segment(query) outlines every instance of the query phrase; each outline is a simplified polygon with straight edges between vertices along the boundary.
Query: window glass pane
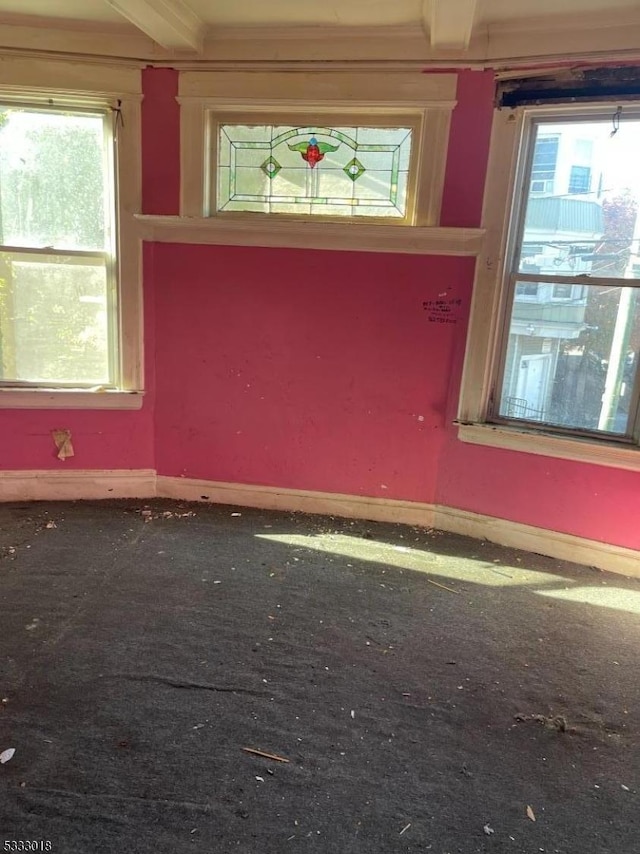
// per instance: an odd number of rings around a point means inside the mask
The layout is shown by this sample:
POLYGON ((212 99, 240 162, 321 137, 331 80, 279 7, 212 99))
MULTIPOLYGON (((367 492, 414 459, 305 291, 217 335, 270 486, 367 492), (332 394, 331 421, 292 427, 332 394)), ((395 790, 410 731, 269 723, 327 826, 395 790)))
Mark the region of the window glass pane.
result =
POLYGON ((555 174, 558 151, 559 136, 555 134, 539 133, 534 150, 531 177, 533 182, 540 182, 553 181, 555 174))
POLYGON ((583 195, 589 193, 591 182, 591 171, 590 167, 577 165, 572 165, 570 173, 568 192, 570 194, 583 195))
POLYGON ((634 392, 640 345, 640 301, 637 288, 624 287, 572 285, 569 297, 564 285, 538 283, 535 298, 522 295, 517 286, 512 307, 499 413, 504 417, 536 421, 564 427, 630 436, 635 405, 634 392))
POLYGON ((217 210, 222 211, 255 210, 257 205, 271 213, 296 213, 313 215, 405 217, 407 210, 407 189, 412 130, 407 128, 259 126, 224 125, 219 128, 219 151, 225 155, 218 165, 217 210))
POLYGON ((588 274, 610 278, 640 278, 640 223, 638 214, 640 192, 640 120, 622 119, 618 131, 612 136, 611 116, 596 121, 567 121, 563 123, 540 122, 534 125, 531 173, 527 191, 520 256, 517 260, 519 272, 570 275, 588 274))
POLYGON ((105 194, 107 164, 103 116, 42 111, 6 105, 0 107, 0 245, 76 249, 105 249, 109 238, 105 226, 109 194, 105 194))
POLYGON ((75 383, 89 385, 108 384, 110 380, 107 272, 103 258, 66 257, 0 252, 0 380, 7 382, 75 383))

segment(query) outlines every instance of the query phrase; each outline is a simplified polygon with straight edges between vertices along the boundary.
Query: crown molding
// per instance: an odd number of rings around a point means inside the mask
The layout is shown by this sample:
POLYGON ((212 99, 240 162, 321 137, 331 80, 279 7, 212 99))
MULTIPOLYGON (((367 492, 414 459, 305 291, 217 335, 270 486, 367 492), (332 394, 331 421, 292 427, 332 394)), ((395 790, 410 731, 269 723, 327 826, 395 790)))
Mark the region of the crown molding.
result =
MULTIPOLYGON (((386 63, 419 66, 423 68, 482 68, 503 69, 519 64, 537 65, 550 62, 632 62, 640 59, 640 10, 612 14, 603 12, 576 17, 563 15, 478 24, 473 30, 467 49, 446 47, 437 41, 433 47, 425 34, 425 22, 385 27, 365 26, 302 26, 230 27, 210 28, 204 32, 201 52, 195 58, 193 49, 165 48, 130 25, 104 24, 94 27, 79 23, 17 15, 0 15, 0 52, 18 52, 28 55, 63 55, 86 61, 96 58, 113 61, 185 68, 226 68, 298 67, 313 68, 336 64, 341 67, 381 67, 386 63)), ((117 0, 121 3, 150 3, 150 0, 117 0)), ((195 32, 192 28, 191 42, 195 43, 195 32)))
POLYGON ((0 52, 47 57, 57 56, 78 58, 84 61, 89 59, 129 61, 135 64, 158 57, 161 51, 152 40, 141 34, 133 26, 105 24, 98 29, 81 22, 66 21, 64 26, 57 23, 52 25, 51 19, 8 16, 0 16, 0 52))
POLYGON ((115 68, 111 62, 95 58, 90 64, 81 63, 68 56, 58 56, 54 59, 37 55, 12 54, 8 55, 0 53, 0 83, 5 94, 9 94, 14 88, 17 93, 29 94, 35 99, 40 100, 49 93, 54 93, 95 98, 99 94, 108 97, 116 96, 127 100, 140 101, 142 96, 141 87, 141 77, 137 66, 119 64, 115 68))

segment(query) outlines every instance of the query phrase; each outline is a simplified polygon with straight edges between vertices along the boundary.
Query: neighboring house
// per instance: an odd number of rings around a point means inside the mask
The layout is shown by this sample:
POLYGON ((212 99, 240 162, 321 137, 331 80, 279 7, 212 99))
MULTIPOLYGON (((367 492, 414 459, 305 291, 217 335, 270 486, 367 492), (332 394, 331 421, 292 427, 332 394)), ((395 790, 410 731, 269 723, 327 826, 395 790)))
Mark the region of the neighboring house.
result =
MULTIPOLYGON (((594 126, 576 125, 575 129, 564 125, 558 134, 550 127, 538 136, 534 151, 523 244, 520 255, 520 272, 527 274, 541 273, 549 276, 591 272, 594 249, 603 236, 603 217, 600 196, 602 189, 602 164, 597 161, 598 143, 594 126)), ((536 420, 554 420, 554 381, 560 356, 570 350, 569 342, 578 338, 586 327, 587 287, 573 284, 526 281, 517 284, 506 360, 501 411, 504 416, 536 420)))

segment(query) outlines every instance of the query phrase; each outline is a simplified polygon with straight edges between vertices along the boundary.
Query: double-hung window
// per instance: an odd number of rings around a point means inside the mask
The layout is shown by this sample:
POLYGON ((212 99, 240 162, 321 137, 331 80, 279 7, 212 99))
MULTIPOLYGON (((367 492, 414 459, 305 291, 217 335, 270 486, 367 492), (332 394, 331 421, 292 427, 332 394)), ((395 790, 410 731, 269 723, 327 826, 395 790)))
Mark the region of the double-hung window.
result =
POLYGON ((487 255, 478 270, 460 412, 460 439, 580 459, 637 468, 637 448, 640 436, 640 110, 630 105, 613 124, 614 107, 609 106, 526 108, 497 117, 486 207, 487 255), (498 159, 504 164, 512 161, 511 176, 499 177, 498 159), (575 164, 576 150, 581 153, 580 175, 575 164), (507 219, 497 207, 506 200, 507 219))
POLYGON ((139 239, 133 222, 140 205, 140 77, 138 69, 74 63, 58 60, 28 60, 5 58, 0 96, 0 408, 139 408, 142 400, 142 300, 139 239))
POLYGON ((118 295, 117 282, 114 178, 113 118, 110 110, 44 107, 0 102, 0 381, 4 387, 36 388, 116 388, 119 381, 118 295))

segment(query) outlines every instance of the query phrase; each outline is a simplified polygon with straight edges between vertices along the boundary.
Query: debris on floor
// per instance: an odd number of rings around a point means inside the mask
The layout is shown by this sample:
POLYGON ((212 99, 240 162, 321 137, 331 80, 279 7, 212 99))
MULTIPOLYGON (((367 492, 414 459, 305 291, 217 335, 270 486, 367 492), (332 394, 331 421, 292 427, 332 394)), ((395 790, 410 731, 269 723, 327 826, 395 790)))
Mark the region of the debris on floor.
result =
POLYGON ((518 713, 514 716, 514 720, 521 722, 526 722, 531 721, 539 723, 550 729, 553 729, 559 732, 568 732, 568 727, 566 719, 563 715, 547 716, 540 714, 535 714, 529 715, 522 713, 518 713))
POLYGON ((607 575, 607 587, 590 569, 448 534, 387 524, 242 508, 229 506, 140 497, 129 501, 0 503, 0 672, 0 751, 10 747, 13 758, 0 765, 0 839, 50 839, 63 854, 119 854, 133 845, 137 854, 164 852, 286 854, 304 846, 304 854, 408 852, 435 854, 639 854, 638 800, 640 783, 640 681, 636 677, 640 627, 640 580, 607 575), (486 569, 489 564, 515 577, 503 578, 486 569), (462 595, 435 589, 432 579, 462 595))
POLYGON ((0 764, 5 764, 11 760, 16 752, 14 748, 8 748, 0 753, 0 764))
POLYGON ((165 510, 167 511, 155 511, 147 507, 146 507, 138 511, 141 516, 143 517, 145 522, 147 522, 158 519, 187 518, 196 516, 195 511, 184 511, 184 512, 165 510))
POLYGON ((290 760, 284 757, 257 749, 248 747, 243 747, 242 750, 249 754, 279 762, 286 763, 290 763, 290 760))

